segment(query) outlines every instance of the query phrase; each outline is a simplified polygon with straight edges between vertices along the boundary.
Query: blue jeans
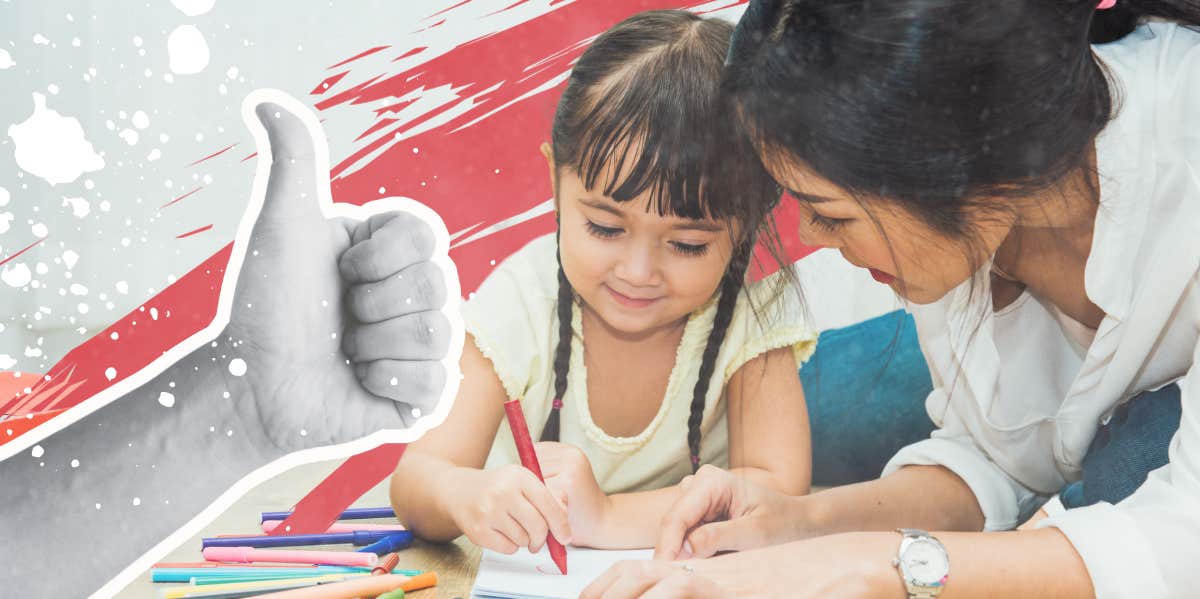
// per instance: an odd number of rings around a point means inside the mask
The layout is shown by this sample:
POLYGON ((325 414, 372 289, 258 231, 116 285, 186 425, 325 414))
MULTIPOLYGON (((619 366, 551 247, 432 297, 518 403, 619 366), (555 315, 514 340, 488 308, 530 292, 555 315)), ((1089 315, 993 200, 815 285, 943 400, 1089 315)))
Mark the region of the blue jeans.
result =
MULTIPOLYGON (((811 422, 813 455, 813 484, 827 486, 847 484, 877 478, 888 460, 902 447, 928 437, 934 427, 925 410, 925 400, 932 387, 927 367, 918 345, 914 321, 908 314, 898 311, 845 328, 822 332, 815 355, 799 369, 811 422)), ((1103 501, 1114 503, 1126 498, 1144 482, 1149 472, 1167 463, 1168 446, 1180 423, 1180 387, 1171 385, 1157 391, 1143 393, 1117 408, 1109 422, 1100 428, 1085 457, 1082 480, 1065 486, 1060 495, 1065 507, 1072 508, 1103 501)))

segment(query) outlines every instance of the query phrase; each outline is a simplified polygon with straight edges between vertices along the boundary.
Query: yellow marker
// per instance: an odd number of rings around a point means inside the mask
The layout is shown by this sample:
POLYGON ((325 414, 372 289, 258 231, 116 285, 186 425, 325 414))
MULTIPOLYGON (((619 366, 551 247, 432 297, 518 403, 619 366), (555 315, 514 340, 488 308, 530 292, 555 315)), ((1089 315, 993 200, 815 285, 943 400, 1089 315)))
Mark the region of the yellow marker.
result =
POLYGON ((236 591, 263 589, 267 591, 281 590, 282 587, 293 588, 347 580, 364 576, 364 574, 330 574, 320 576, 290 579, 207 585, 177 588, 165 592, 162 599, 185 599, 190 597, 236 591))

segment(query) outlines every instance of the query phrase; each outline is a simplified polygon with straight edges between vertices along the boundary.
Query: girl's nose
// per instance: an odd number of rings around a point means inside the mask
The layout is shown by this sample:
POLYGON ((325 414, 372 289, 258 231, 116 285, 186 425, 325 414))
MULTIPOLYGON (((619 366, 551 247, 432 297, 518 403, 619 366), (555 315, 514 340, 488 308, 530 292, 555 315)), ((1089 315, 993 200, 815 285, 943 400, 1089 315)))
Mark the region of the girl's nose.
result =
POLYGON ((634 286, 651 286, 658 283, 658 270, 653 248, 643 247, 638 244, 633 244, 624 253, 614 269, 614 274, 624 282, 634 286))

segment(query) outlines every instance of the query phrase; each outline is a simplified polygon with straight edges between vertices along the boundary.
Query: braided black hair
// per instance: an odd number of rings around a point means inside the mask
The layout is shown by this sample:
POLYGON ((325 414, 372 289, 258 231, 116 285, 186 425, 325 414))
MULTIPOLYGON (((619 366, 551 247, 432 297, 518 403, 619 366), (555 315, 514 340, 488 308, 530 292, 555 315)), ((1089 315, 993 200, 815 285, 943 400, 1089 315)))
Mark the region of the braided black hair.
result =
MULTIPOLYGON (((555 168, 576 170, 587 189, 597 189, 619 203, 650 195, 652 210, 685 218, 713 218, 735 223, 735 250, 720 284, 716 313, 691 403, 687 442, 693 471, 699 466, 700 426, 717 355, 724 340, 762 226, 780 193, 758 160, 734 130, 719 93, 732 25, 719 19, 706 19, 682 10, 647 11, 628 18, 598 37, 577 61, 557 108, 551 135, 555 168), (638 158, 628 165, 622 158, 631 146, 638 147, 638 158), (616 163, 608 180, 600 181, 611 161, 616 163)), ((554 400, 540 437, 543 442, 559 440, 560 416, 570 368, 574 293, 559 258, 557 304, 558 338, 553 360, 554 400)))

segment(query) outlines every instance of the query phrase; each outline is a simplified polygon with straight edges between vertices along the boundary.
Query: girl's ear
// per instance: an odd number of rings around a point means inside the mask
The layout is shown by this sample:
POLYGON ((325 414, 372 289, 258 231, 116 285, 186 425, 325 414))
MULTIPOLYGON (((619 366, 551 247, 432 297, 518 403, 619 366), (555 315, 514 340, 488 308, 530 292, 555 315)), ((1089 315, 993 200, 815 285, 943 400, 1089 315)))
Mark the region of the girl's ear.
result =
POLYGON ((548 168, 554 196, 554 207, 557 212, 558 206, 557 191, 558 187, 557 182, 557 171, 554 159, 552 147, 548 142, 543 142, 539 149, 547 163, 548 168))

